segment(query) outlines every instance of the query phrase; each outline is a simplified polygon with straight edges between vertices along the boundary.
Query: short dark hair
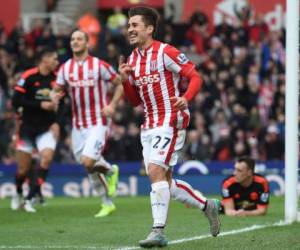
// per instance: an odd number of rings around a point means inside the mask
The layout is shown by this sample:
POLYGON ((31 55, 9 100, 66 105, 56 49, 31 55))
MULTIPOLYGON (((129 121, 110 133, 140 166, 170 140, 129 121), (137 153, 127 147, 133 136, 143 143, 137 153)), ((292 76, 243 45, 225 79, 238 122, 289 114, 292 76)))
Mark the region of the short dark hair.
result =
POLYGON ((89 37, 88 33, 80 29, 76 29, 78 28, 75 29, 71 32, 70 37, 72 37, 73 33, 77 32, 78 31, 84 34, 84 36, 87 42, 88 40, 89 42, 89 37))
POLYGON ((159 13, 154 8, 142 6, 137 6, 139 7, 134 7, 129 10, 128 14, 129 18, 134 16, 137 15, 141 15, 146 26, 152 25, 153 27, 153 31, 152 36, 155 36, 157 30, 159 18, 159 13))
POLYGON ((36 58, 37 63, 40 63, 43 58, 44 57, 49 55, 50 54, 56 53, 56 50, 54 48, 50 47, 44 47, 37 53, 36 58))
POLYGON ((239 163, 243 162, 247 165, 248 169, 252 170, 253 174, 254 173, 255 167, 255 160, 247 156, 244 156, 237 159, 238 164, 239 163))

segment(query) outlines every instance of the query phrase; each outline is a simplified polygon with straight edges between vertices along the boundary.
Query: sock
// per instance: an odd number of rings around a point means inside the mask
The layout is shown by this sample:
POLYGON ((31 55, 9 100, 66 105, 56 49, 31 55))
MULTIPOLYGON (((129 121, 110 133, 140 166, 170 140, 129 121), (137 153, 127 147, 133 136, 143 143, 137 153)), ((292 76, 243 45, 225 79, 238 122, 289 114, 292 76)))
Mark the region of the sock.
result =
POLYGON ((30 200, 35 196, 36 192, 36 187, 37 185, 36 184, 31 182, 30 187, 29 193, 28 194, 26 198, 26 200, 30 200))
POLYGON ((111 205, 113 204, 111 200, 108 196, 107 184, 106 183, 105 178, 102 177, 100 173, 96 172, 92 173, 88 173, 88 177, 91 184, 94 190, 99 194, 101 198, 103 203, 107 205, 111 205), (103 190, 104 188, 104 192, 103 190))
POLYGON ((190 205, 190 206, 202 209, 204 211, 206 207, 207 199, 199 192, 195 192, 195 191, 188 183, 181 180, 176 179, 172 179, 172 183, 170 189, 171 197, 183 203, 190 205))
POLYGON ((99 166, 100 167, 104 168, 106 170, 105 175, 107 176, 111 176, 114 172, 111 164, 104 159, 104 157, 102 157, 95 163, 95 167, 99 166))
POLYGON ((41 168, 41 166, 38 170, 38 184, 41 185, 45 182, 48 175, 49 170, 47 169, 41 168))
POLYGON ((153 222, 153 229, 163 229, 165 226, 167 218, 170 198, 170 193, 169 186, 167 181, 161 181, 159 182, 154 183, 150 186, 152 187, 152 191, 150 193, 150 197, 152 210, 153 222))
POLYGON ((47 169, 45 169, 41 167, 38 168, 37 179, 33 188, 34 190, 33 196, 32 196, 33 198, 36 194, 41 198, 42 198, 41 187, 44 182, 45 184, 46 179, 48 175, 49 170, 47 169))
POLYGON ((15 178, 16 190, 18 195, 21 196, 22 196, 23 190, 22 186, 26 179, 26 176, 25 175, 21 175, 17 173, 16 172, 15 178))

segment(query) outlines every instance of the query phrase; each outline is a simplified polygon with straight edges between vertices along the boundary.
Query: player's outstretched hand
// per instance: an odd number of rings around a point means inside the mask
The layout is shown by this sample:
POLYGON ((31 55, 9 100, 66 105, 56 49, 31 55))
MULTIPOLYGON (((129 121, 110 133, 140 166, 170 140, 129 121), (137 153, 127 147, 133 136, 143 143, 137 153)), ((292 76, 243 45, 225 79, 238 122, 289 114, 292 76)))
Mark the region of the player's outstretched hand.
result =
POLYGON ((188 108, 188 100, 187 102, 186 98, 182 97, 175 97, 175 96, 170 98, 171 104, 172 106, 178 110, 184 110, 188 108))
POLYGON ((132 70, 132 67, 128 64, 127 64, 124 56, 122 54, 119 58, 119 65, 118 70, 121 77, 121 80, 124 81, 128 80, 129 75, 132 70))
POLYGON ((112 117, 115 111, 115 105, 111 103, 108 105, 104 106, 102 110, 101 111, 101 115, 105 116, 106 117, 112 117))

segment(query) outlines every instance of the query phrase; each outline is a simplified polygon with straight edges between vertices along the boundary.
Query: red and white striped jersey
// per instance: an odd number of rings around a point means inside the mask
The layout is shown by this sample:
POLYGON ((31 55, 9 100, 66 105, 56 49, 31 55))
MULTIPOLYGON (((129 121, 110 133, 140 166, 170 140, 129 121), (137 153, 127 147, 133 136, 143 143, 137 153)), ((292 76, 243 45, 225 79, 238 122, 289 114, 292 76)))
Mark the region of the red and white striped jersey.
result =
POLYGON ((162 43, 158 41, 154 41, 148 48, 143 51, 141 51, 137 48, 133 51, 127 61, 132 66, 132 72, 129 77, 130 84, 136 87, 138 91, 144 106, 145 121, 142 127, 146 129, 163 126, 171 126, 179 129, 186 128, 189 122, 190 116, 188 109, 181 111, 176 111, 171 104, 170 98, 176 96, 180 96, 179 84, 182 77, 187 76, 195 67, 195 65, 189 61, 185 55, 175 48, 167 44, 162 43))
POLYGON ((100 124, 107 125, 107 118, 101 115, 101 110, 106 103, 107 99, 107 83, 116 77, 116 72, 108 63, 95 57, 89 56, 83 61, 76 61, 74 58, 70 59, 61 66, 58 72, 57 79, 57 85, 62 86, 68 84, 72 103, 72 116, 73 126, 77 128, 85 128, 100 124))

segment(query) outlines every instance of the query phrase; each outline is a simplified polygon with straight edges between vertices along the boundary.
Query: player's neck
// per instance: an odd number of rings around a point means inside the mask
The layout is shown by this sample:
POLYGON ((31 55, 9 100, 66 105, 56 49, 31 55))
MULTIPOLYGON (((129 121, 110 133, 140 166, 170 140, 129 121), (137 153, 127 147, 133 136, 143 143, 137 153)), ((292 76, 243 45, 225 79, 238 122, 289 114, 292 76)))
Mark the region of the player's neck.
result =
POLYGON ((240 183, 241 185, 241 186, 245 187, 249 187, 252 183, 253 182, 253 178, 251 178, 253 177, 249 178, 240 183))
POLYGON ((138 49, 141 51, 143 51, 149 48, 153 42, 154 40, 155 39, 151 38, 149 39, 142 44, 138 46, 138 49))
POLYGON ((73 55, 75 60, 78 61, 82 61, 86 60, 86 59, 88 56, 88 51, 85 51, 81 53, 74 53, 73 55))
POLYGON ((43 65, 39 65, 38 68, 39 71, 41 75, 46 75, 50 74, 50 70, 48 69, 43 65))

